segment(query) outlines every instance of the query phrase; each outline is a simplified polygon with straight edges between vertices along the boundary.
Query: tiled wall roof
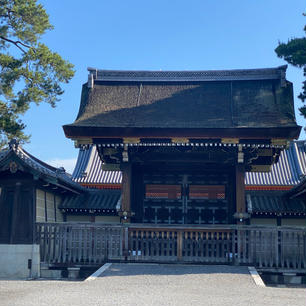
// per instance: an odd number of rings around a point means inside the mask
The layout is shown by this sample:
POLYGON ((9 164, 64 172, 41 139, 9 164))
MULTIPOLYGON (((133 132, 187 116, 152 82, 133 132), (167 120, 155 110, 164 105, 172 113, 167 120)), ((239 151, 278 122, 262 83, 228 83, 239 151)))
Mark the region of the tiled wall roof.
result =
POLYGON ((91 146, 89 149, 85 150, 80 149, 76 166, 72 175, 73 179, 77 182, 87 184, 121 184, 122 176, 120 171, 102 171, 102 162, 99 157, 95 146, 91 146))
MULTIPOLYGON (((292 186, 299 183, 303 175, 306 175, 306 141, 295 141, 290 144, 289 149, 283 151, 278 162, 272 166, 272 170, 268 173, 264 172, 247 172, 245 178, 245 184, 248 186, 292 186)), ((121 182, 122 176, 120 171, 102 171, 102 163, 99 157, 95 146, 91 146, 88 150, 80 150, 76 166, 72 176, 75 181, 84 184, 120 184, 121 182)))

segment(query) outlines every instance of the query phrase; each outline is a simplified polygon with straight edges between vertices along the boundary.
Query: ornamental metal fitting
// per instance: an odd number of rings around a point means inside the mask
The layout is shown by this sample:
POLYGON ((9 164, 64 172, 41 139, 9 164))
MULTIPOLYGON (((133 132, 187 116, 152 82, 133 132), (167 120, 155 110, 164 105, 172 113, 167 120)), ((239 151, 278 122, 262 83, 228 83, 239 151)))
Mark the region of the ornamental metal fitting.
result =
POLYGON ((239 144, 238 147, 238 160, 237 158, 238 163, 244 163, 244 154, 242 150, 242 145, 239 144))
POLYGON ((236 219, 240 219, 238 220, 242 221, 246 219, 250 218, 250 214, 245 212, 237 212, 234 214, 234 218, 236 219))
POLYGON ((122 161, 124 162, 128 162, 129 160, 128 152, 126 147, 125 147, 123 152, 122 153, 122 161))
POLYGON ((9 148, 15 150, 17 149, 19 145, 19 141, 15 139, 11 139, 9 143, 9 148))

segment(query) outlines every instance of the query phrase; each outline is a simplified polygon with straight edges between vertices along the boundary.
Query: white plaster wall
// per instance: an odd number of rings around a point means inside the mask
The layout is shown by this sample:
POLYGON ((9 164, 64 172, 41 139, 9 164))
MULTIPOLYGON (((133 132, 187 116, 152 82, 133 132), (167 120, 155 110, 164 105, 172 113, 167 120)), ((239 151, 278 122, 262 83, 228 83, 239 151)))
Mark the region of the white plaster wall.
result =
MULTIPOLYGON (((67 215, 67 222, 92 222, 92 216, 86 215, 67 215)), ((118 216, 95 216, 95 222, 108 223, 120 223, 120 217, 118 216)))
POLYGON ((45 222, 45 206, 44 191, 39 189, 36 189, 36 222, 45 222))
POLYGON ((91 216, 85 215, 67 215, 67 222, 91 222, 91 216))
POLYGON ((250 225, 271 225, 275 226, 277 225, 277 221, 276 218, 252 218, 250 223, 252 224, 250 225))
POLYGON ((63 222, 63 215, 61 211, 58 207, 61 202, 61 197, 52 193, 39 189, 36 189, 36 222, 55 222, 55 212, 56 214, 56 221, 59 222, 63 222), (45 206, 47 209, 47 220, 45 220, 45 206), (56 208, 56 212, 54 209, 54 202, 55 200, 56 208))
POLYGON ((306 226, 306 219, 295 219, 283 218, 281 221, 281 225, 284 226, 306 226))
POLYGON ((55 222, 55 217, 54 200, 54 195, 52 193, 46 192, 46 198, 47 216, 47 222, 55 222))
POLYGON ((10 244, 0 244, 0 278, 11 279, 23 279, 31 277, 34 278, 40 277, 40 258, 39 245, 24 245, 20 244, 16 245, 10 244), (28 259, 32 259, 32 267, 31 272, 28 268, 28 259))
POLYGON ((95 222, 112 223, 120 223, 120 217, 118 216, 95 216, 95 222))

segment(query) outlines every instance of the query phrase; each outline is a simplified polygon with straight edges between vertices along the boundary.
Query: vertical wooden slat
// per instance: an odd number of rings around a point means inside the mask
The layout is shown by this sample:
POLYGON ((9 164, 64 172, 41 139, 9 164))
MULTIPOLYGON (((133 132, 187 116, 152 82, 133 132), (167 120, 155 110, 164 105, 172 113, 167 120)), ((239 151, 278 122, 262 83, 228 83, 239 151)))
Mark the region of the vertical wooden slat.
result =
POLYGON ((200 233, 200 242, 199 240, 200 246, 200 257, 203 258, 204 256, 204 243, 203 238, 204 234, 202 230, 200 233))
POLYGON ((274 243, 275 259, 275 267, 279 267, 279 232, 277 228, 274 233, 275 237, 274 238, 274 243))
POLYGON ((92 242, 92 262, 95 263, 97 262, 97 255, 98 245, 97 241, 98 237, 99 227, 92 227, 93 231, 92 242))
POLYGON ((62 229, 63 231, 63 238, 62 242, 63 240, 62 247, 62 262, 65 263, 67 258, 67 228, 69 228, 65 225, 64 224, 62 229))
POLYGON ((105 238, 105 248, 106 246, 105 256, 106 260, 109 259, 111 259, 113 255, 112 248, 112 244, 113 240, 112 242, 111 228, 107 227, 105 230, 106 235, 105 238))
POLYGON ((280 241, 281 257, 281 268, 284 268, 285 266, 285 252, 284 248, 285 240, 285 232, 283 231, 280 232, 281 237, 280 241))
POLYGON ((48 243, 47 254, 48 252, 47 257, 48 255, 47 259, 47 262, 50 263, 51 263, 51 243, 52 239, 51 234, 51 227, 48 223, 47 230, 47 239, 48 243))
POLYGON ((72 228, 74 227, 70 226, 66 229, 68 230, 67 233, 67 261, 70 262, 71 262, 71 252, 72 236, 72 228))
POLYGON ((237 230, 237 263, 240 264, 241 262, 241 232, 239 228, 237 230))
POLYGON ((237 231, 235 228, 232 232, 232 250, 231 254, 232 258, 232 263, 235 264, 236 264, 236 257, 235 255, 237 243, 237 231))
POLYGON ((57 238, 58 236, 57 248, 56 263, 58 263, 62 262, 61 258, 62 242, 62 226, 57 226, 58 230, 57 235, 58 235, 57 238))
POLYGON ((221 242, 220 249, 220 261, 224 263, 226 261, 225 254, 225 234, 223 231, 220 235, 221 242))

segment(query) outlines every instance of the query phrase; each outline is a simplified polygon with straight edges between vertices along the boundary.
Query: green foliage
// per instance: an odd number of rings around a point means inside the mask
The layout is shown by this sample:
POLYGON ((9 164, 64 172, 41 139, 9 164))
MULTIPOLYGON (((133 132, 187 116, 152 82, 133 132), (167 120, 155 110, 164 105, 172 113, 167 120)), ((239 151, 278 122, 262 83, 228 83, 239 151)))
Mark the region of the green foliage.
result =
POLYGON ((30 138, 22 132, 25 126, 18 117, 29 109, 31 101, 37 104, 43 102, 47 102, 54 108, 60 95, 64 93, 60 83, 68 83, 74 74, 73 65, 61 58, 59 54, 53 52, 45 45, 39 41, 42 35, 48 30, 53 28, 49 21, 49 17, 41 4, 37 4, 37 0, 0 0, 0 147, 12 138, 16 138, 20 141, 26 141, 30 138))
MULTIPOLYGON (((282 58, 290 64, 296 67, 302 68, 304 76, 306 77, 306 36, 301 38, 295 38, 291 39, 286 43, 280 43, 278 47, 275 50, 278 56, 278 57, 282 58)), ((298 98, 302 100, 302 102, 306 102, 306 79, 303 83, 302 92, 299 94, 298 98)), ((306 118, 306 105, 299 108, 301 114, 306 118)), ((303 30, 306 32, 306 25, 303 30)))

